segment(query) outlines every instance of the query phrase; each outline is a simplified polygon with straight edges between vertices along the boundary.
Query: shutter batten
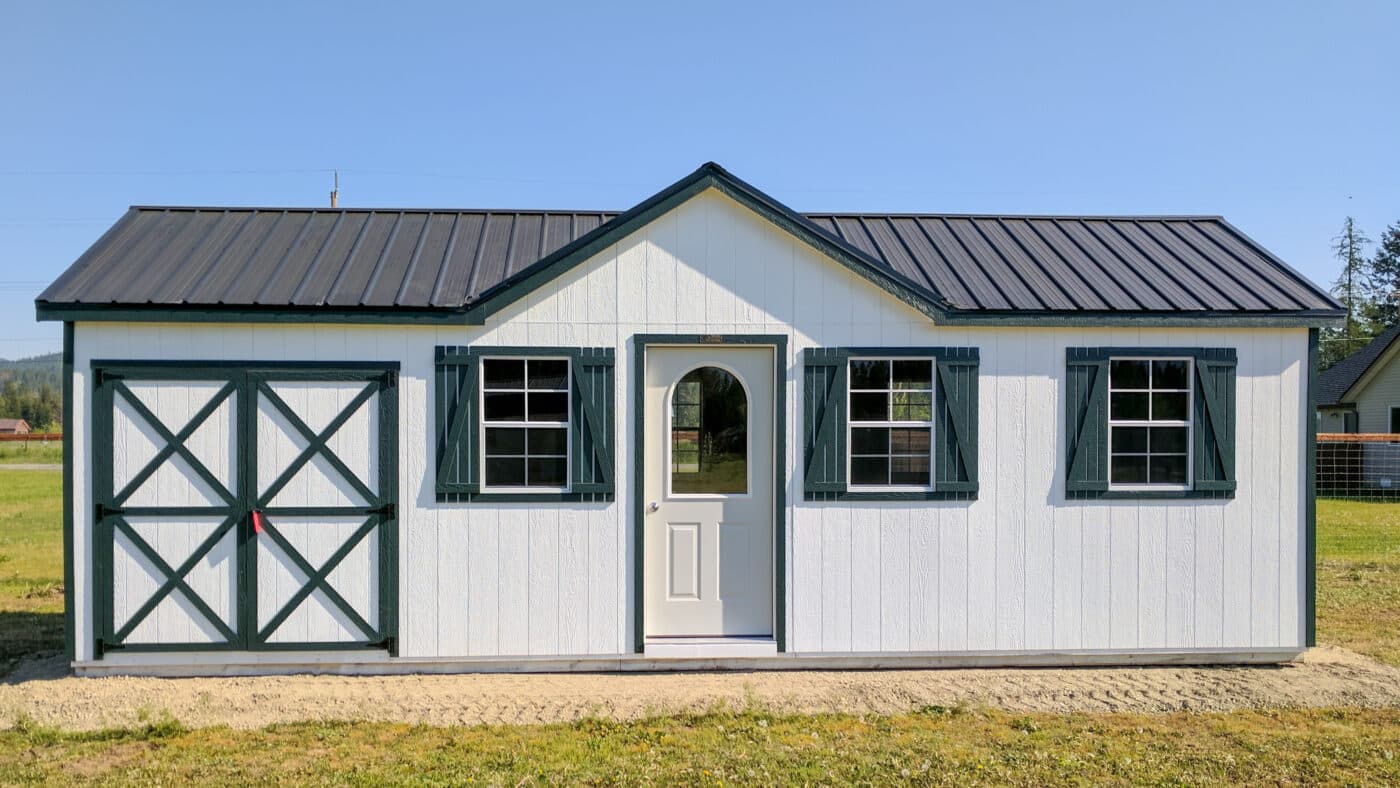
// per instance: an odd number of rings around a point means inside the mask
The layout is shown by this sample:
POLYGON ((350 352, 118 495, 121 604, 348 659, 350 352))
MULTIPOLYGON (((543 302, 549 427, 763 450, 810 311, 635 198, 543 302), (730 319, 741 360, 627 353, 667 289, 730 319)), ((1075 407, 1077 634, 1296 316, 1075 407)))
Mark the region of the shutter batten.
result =
POLYGON ((1107 445, 1108 421, 1108 358, 1093 349, 1069 348, 1067 355, 1066 438, 1066 494, 1102 492, 1108 490, 1107 445))
POLYGON ((1234 350, 1203 350, 1196 359, 1195 372, 1198 395, 1194 404, 1193 415, 1195 420, 1193 478, 1194 488, 1203 492, 1231 493, 1236 489, 1234 425, 1236 404, 1235 385, 1237 363, 1234 350))
POLYGON ((939 348, 935 350, 937 376, 935 405, 937 414, 934 433, 935 448, 934 489, 940 492, 968 493, 970 499, 978 488, 977 442, 979 353, 977 348, 939 348))
POLYGON ((821 500, 846 491, 846 409, 848 352, 839 348, 808 348, 804 354, 804 492, 807 500, 821 500))
POLYGON ((614 399, 614 352, 612 348, 584 348, 574 351, 571 360, 574 393, 571 411, 571 426, 573 449, 573 480, 571 490, 576 493, 612 496, 614 492, 614 456, 615 412, 612 406, 614 399))
POLYGON ((436 353, 435 398, 436 429, 438 438, 436 455, 437 465, 436 492, 440 495, 470 495, 480 490, 479 464, 477 447, 478 423, 477 400, 478 358, 465 347, 438 347, 436 353))

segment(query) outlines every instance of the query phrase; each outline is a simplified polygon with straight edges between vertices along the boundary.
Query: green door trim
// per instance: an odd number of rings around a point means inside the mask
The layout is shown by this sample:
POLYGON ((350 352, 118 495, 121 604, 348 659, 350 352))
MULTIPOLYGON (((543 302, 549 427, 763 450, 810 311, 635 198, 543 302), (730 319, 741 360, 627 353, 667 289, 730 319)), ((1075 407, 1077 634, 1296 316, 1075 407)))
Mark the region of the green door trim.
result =
POLYGON ((773 347, 774 351, 774 545, 774 637, 778 653, 786 653, 786 476, 788 336, 776 334, 735 334, 713 335, 639 333, 633 336, 633 484, 632 507, 634 549, 633 558, 633 601, 634 653, 642 654, 645 648, 645 562, 644 509, 645 448, 643 438, 645 431, 645 364, 646 348, 653 346, 707 347, 756 345, 773 347))
POLYGON ((93 564, 94 656, 116 649, 136 651, 329 650, 384 648, 397 655, 398 570, 397 565, 398 427, 397 362, 93 361, 93 425, 94 493, 93 564), (266 506, 277 490, 258 496, 253 488, 257 466, 256 397, 264 397, 308 444, 291 467, 280 472, 277 489, 316 455, 325 458, 367 502, 366 506, 266 506), (220 643, 175 643, 129 644, 122 642, 164 599, 178 590, 226 640, 220 643), (114 410, 118 394, 167 443, 120 492, 113 490, 112 439, 114 410), (178 454, 224 501, 218 506, 123 506, 160 465, 178 454), (124 380, 176 380, 226 383, 178 432, 172 432, 127 386, 124 380), (118 629, 113 620, 113 540, 118 532, 165 577, 154 594, 118 629), (183 443, 231 396, 236 395, 236 489, 228 491, 183 443), (269 519, 278 516, 364 517, 364 521, 323 566, 314 567, 290 545, 269 519), (378 496, 329 449, 327 441, 376 393, 378 402, 378 496), (172 568, 124 518, 157 515, 225 518, 188 558, 172 568), (369 383, 318 435, 268 385, 289 381, 344 381, 369 383), (276 629, 307 597, 319 591, 366 637, 362 640, 327 642, 267 642, 276 629), (328 577, 346 556, 376 532, 378 540, 378 628, 372 627, 328 582, 328 577), (185 577, 232 530, 237 535, 234 567, 237 611, 233 625, 223 621, 189 586, 185 577), (258 626, 256 541, 259 532, 267 536, 308 579, 263 628, 258 626), (261 514, 259 526, 253 524, 253 512, 261 514))

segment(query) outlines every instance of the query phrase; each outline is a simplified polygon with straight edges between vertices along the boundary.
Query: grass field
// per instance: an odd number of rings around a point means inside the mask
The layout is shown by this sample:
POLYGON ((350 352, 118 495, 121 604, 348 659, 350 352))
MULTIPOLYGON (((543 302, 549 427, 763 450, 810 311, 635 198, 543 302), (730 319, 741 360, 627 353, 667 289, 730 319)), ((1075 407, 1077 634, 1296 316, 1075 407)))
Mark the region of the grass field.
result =
POLYGON ((1321 642, 1335 643, 1393 665, 1400 665, 1400 503, 1366 503, 1324 500, 1318 503, 1318 637, 1321 642))
MULTIPOLYGON (((934 708, 895 717, 774 717, 753 713, 529 727, 430 728, 388 724, 301 724, 251 731, 183 729, 177 722, 158 720, 141 729, 68 734, 23 723, 0 733, 0 783, 91 781, 137 784, 180 782, 478 782, 487 784, 817 782, 1021 783, 1394 783, 1400 780, 1400 711, 1284 711, 1199 715, 1012 715, 991 711, 934 708)), ((1324 501, 1319 504, 1319 638, 1399 665, 1400 653, 1400 505, 1324 501)), ((60 473, 0 469, 0 670, 22 653, 62 648, 60 473)))
POLYGON ((6 441, 0 443, 0 465, 15 464, 60 464, 62 460, 62 443, 56 441, 45 443, 14 442, 6 441))
POLYGON ((1000 712, 933 709, 893 717, 809 716, 773 717, 757 713, 662 718, 628 723, 594 721, 548 726, 434 728, 389 724, 297 724, 247 732, 222 729, 187 731, 174 722, 156 722, 141 730, 75 734, 25 727, 0 733, 0 781, 125 784, 241 783, 578 784, 812 784, 913 782, 923 784, 1316 784, 1392 784, 1400 780, 1400 711, 1295 711, 1194 715, 1012 715, 1000 712))
POLYGON ((63 574, 61 492, 61 474, 55 471, 0 469, 0 673, 7 672, 11 663, 20 656, 31 652, 61 649, 63 644, 63 574))

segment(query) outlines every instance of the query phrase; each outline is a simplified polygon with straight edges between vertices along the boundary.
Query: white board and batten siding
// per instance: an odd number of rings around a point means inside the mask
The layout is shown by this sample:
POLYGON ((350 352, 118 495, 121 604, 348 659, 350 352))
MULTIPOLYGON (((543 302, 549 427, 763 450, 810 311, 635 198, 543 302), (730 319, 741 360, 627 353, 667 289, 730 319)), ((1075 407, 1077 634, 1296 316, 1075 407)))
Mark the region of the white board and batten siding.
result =
MULTIPOLYGON (((396 360, 400 369, 399 654, 419 658, 618 655, 631 651, 632 633, 632 335, 640 333, 787 334, 786 626, 789 652, 815 654, 1100 651, 1301 649, 1304 638, 1304 439, 1306 427, 1307 329, 1167 328, 944 328, 927 319, 722 195, 707 191, 474 327, 78 324, 73 405, 84 415, 74 448, 87 461, 74 470, 79 632, 91 632, 90 370, 91 359, 396 360), (495 345, 611 346, 617 348, 617 489, 614 503, 436 504, 431 390, 435 345, 495 345), (974 346, 980 348, 980 491, 976 502, 804 502, 801 481, 801 356, 808 346, 974 346), (1064 349, 1079 346, 1230 346, 1238 350, 1237 493, 1233 500, 1064 501, 1064 349)), ((91 637, 78 637, 78 660, 91 659, 91 637)))

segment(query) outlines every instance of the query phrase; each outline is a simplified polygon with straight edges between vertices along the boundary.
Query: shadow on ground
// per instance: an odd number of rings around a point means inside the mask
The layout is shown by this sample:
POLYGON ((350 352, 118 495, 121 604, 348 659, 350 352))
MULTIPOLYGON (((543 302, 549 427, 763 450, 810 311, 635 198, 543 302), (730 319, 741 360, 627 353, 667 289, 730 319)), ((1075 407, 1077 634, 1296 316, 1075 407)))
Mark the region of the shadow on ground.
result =
POLYGON ((8 674, 21 659, 46 655, 62 651, 64 647, 63 623, 64 615, 59 612, 0 611, 0 677, 8 674))

